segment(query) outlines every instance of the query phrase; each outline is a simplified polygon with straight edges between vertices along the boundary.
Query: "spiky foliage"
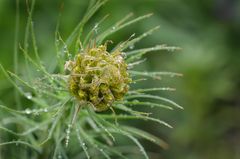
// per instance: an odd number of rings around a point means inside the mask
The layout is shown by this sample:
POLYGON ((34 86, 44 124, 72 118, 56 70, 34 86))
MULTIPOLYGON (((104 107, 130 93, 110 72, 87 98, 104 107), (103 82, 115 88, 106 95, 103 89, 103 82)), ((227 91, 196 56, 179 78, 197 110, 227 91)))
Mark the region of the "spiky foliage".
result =
MULTIPOLYGON (((54 69, 49 71, 44 65, 39 57, 32 22, 32 15, 34 4, 32 0, 26 31, 24 46, 20 48, 24 55, 26 62, 26 73, 21 76, 17 74, 17 63, 18 49, 15 49, 15 73, 5 70, 1 65, 1 70, 13 85, 17 91, 15 95, 18 107, 18 109, 12 109, 5 105, 0 105, 1 110, 9 113, 7 118, 1 120, 0 130, 16 136, 17 140, 0 142, 0 146, 4 146, 14 144, 21 144, 27 146, 19 154, 23 158, 41 158, 77 158, 128 158, 131 153, 128 148, 124 149, 118 146, 117 142, 121 139, 120 135, 129 139, 139 148, 141 156, 145 158, 149 158, 147 153, 142 145, 137 139, 142 138, 148 140, 166 149, 167 144, 160 138, 138 128, 130 126, 121 122, 121 120, 145 120, 155 122, 171 128, 169 124, 159 119, 151 117, 149 112, 142 112, 132 109, 134 105, 172 109, 173 106, 183 108, 167 98, 149 94, 150 91, 174 90, 170 88, 143 88, 132 90, 130 85, 130 89, 128 92, 128 87, 131 77, 133 80, 132 85, 143 78, 149 78, 158 79, 162 76, 166 75, 173 76, 180 76, 180 74, 168 72, 144 72, 134 71, 133 66, 142 63, 141 57, 148 52, 159 50, 176 50, 176 47, 169 47, 165 45, 160 45, 149 48, 128 51, 128 47, 133 45, 145 37, 149 35, 159 27, 156 27, 136 37, 132 36, 129 40, 120 43, 111 51, 107 50, 106 45, 102 45, 103 41, 110 35, 130 25, 150 17, 151 14, 141 16, 131 20, 132 14, 128 15, 105 31, 99 32, 92 37, 93 32, 97 29, 96 24, 83 40, 80 38, 84 31, 84 26, 94 14, 106 1, 98 1, 90 4, 89 8, 85 15, 73 31, 71 35, 65 40, 62 39, 57 29, 56 34, 56 55, 57 63, 54 69), (31 106, 22 106, 19 97, 23 96, 31 101, 31 106), (29 37, 32 42, 32 47, 36 58, 30 57, 29 52, 28 45, 29 37), (99 113, 95 112, 105 110, 110 107, 112 111, 107 111, 99 113), (141 101, 141 98, 151 99, 151 101, 141 101), (125 50, 126 56, 121 56, 125 50), (15 124, 16 130, 11 129, 15 124), (161 102, 165 102, 164 106, 161 102)), ((133 145, 129 148, 133 149, 133 145)), ((97 25, 100 25, 101 20, 97 25)))

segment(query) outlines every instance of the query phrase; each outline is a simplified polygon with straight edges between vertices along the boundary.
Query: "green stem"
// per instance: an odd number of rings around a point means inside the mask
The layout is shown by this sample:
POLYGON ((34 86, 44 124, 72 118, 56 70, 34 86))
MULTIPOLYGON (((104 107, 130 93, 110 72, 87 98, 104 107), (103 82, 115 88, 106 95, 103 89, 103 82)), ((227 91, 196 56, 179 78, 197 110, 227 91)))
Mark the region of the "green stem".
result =
MULTIPOLYGON (((15 31, 14 46, 14 71, 17 75, 18 73, 18 49, 19 33, 19 0, 16 0, 16 18, 15 31)), ((16 88, 14 91, 15 100, 17 104, 16 104, 19 111, 21 103, 19 94, 16 88)), ((15 79, 15 82, 18 83, 17 79, 15 79)))

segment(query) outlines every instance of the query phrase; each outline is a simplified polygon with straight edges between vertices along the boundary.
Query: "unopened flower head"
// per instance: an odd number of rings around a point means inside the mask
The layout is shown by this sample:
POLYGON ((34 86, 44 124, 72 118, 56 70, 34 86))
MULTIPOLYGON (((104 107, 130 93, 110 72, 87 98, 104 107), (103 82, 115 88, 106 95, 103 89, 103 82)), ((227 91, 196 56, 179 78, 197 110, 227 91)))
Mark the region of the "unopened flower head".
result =
POLYGON ((70 70, 69 83, 69 89, 72 94, 80 101, 91 103, 96 111, 102 111, 107 110, 111 106, 114 101, 122 99, 123 97, 128 91, 131 80, 127 71, 127 65, 124 60, 122 56, 123 52, 116 50, 111 53, 107 52, 106 45, 99 45, 101 46, 91 48, 86 50, 81 53, 77 54, 74 60, 66 62, 66 67, 70 70))

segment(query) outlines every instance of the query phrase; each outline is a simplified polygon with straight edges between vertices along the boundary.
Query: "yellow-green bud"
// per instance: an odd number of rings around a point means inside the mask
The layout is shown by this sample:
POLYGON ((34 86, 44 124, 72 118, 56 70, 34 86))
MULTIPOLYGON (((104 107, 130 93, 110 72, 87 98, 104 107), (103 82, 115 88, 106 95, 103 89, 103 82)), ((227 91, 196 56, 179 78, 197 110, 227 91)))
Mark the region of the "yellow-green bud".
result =
POLYGON ((69 85, 69 89, 72 94, 80 101, 90 102, 94 107, 96 111, 103 111, 108 109, 114 101, 122 99, 124 95, 128 92, 129 84, 132 81, 127 72, 127 65, 124 60, 122 56, 122 52, 117 50, 112 53, 107 52, 106 46, 102 45, 97 47, 92 48, 85 51, 76 55, 74 60, 69 62, 71 62, 71 68, 67 68, 70 70, 69 85))

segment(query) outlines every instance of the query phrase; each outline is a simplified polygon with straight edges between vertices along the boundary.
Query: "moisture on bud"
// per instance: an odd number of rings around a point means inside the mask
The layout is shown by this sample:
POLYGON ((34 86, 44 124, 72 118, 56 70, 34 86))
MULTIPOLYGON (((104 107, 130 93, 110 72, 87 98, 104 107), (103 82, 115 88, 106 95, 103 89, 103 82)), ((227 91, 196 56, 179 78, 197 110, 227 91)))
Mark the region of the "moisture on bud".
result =
POLYGON ((122 99, 123 97, 128 91, 131 80, 127 71, 127 65, 124 60, 122 56, 122 51, 116 50, 111 53, 107 52, 105 45, 101 45, 97 47, 94 47, 76 55, 75 60, 67 62, 67 69, 70 70, 69 83, 69 89, 72 94, 80 101, 89 102, 93 104, 95 111, 103 111, 108 109, 114 101, 122 99))

